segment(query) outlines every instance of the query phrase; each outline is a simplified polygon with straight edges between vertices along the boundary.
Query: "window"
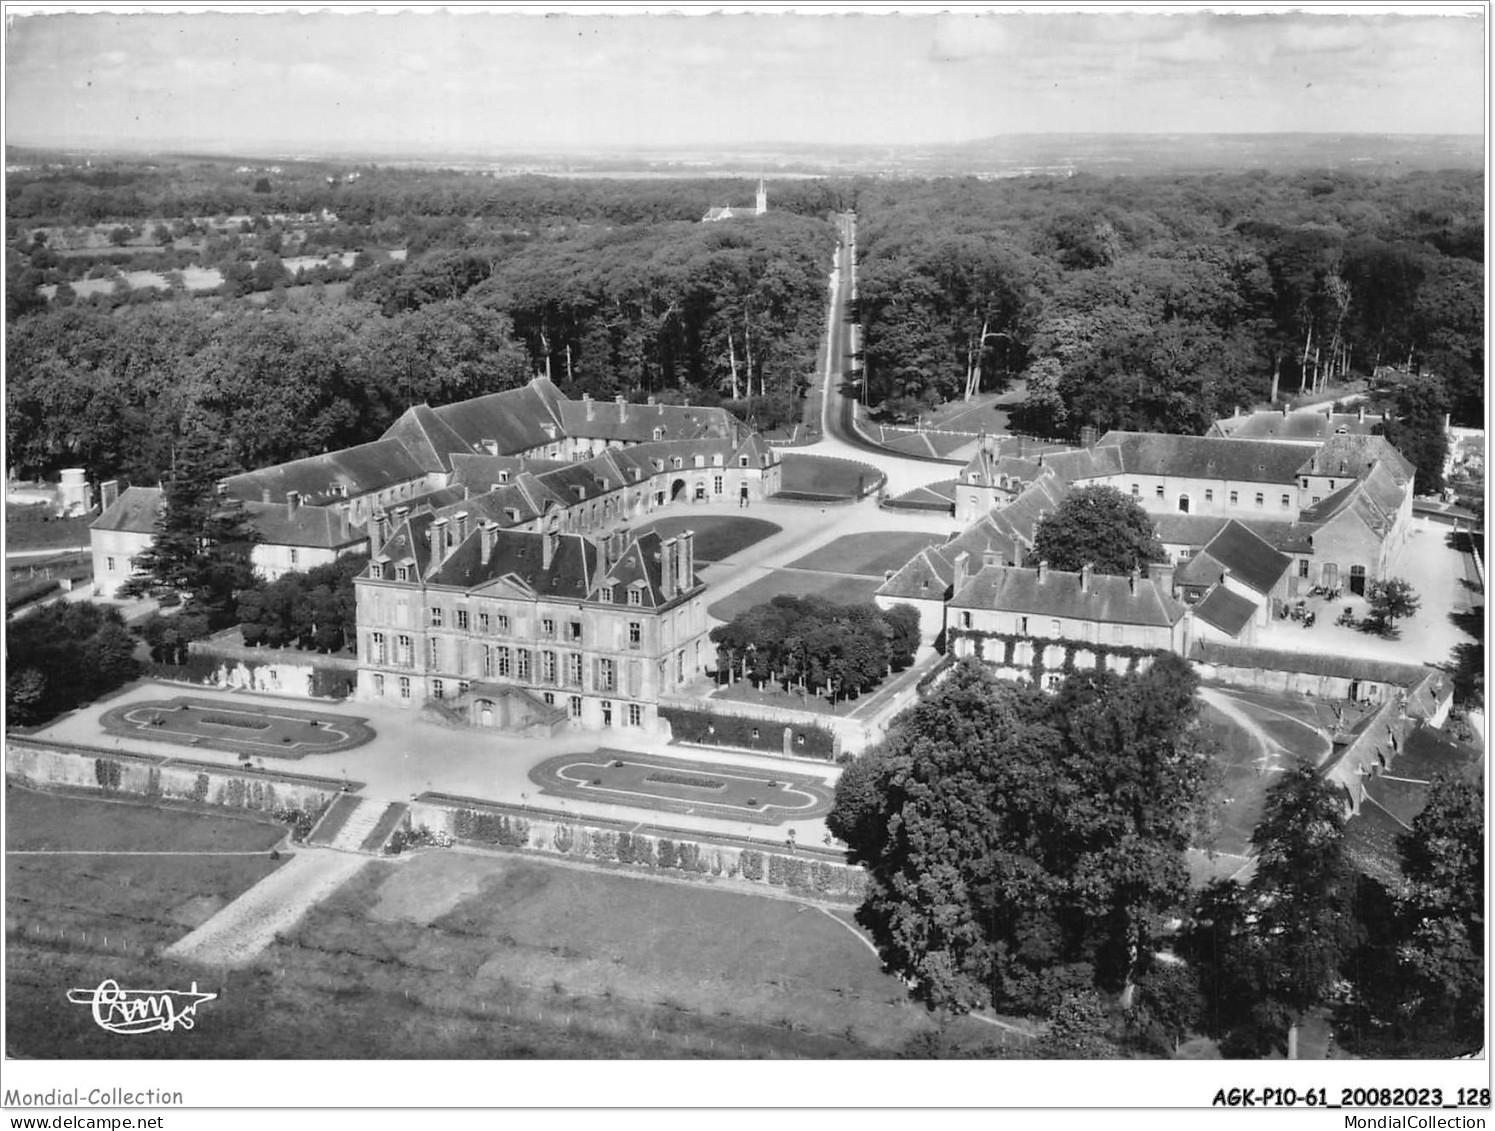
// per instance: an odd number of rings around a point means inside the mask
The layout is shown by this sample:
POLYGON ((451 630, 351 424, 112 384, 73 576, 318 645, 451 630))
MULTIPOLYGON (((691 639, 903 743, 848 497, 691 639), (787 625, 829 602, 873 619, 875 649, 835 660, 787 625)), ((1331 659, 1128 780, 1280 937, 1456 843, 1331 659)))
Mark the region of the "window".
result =
POLYGON ((713 477, 713 493, 719 495, 723 493, 724 479, 720 474, 713 477))
POLYGON ((598 685, 596 690, 611 692, 616 690, 616 665, 614 660, 604 658, 598 660, 598 685))
POLYGON ((1233 506, 1238 504, 1238 492, 1233 490, 1229 494, 1229 503, 1233 506))
POLYGON ((1285 510, 1290 508, 1290 494, 1282 494, 1280 497, 1280 507, 1285 510))
POLYGON ((510 678, 512 674, 512 650, 507 647, 497 647, 496 652, 496 659, 497 675, 502 678, 510 678))
POLYGON ((543 618, 541 622, 541 636, 547 638, 554 638, 556 634, 555 627, 555 621, 550 618, 543 618))
POLYGON ((568 638, 570 642, 576 643, 580 643, 582 639, 582 624, 578 621, 570 621, 568 628, 568 638))
POLYGON ((521 681, 528 682, 532 679, 532 653, 527 649, 519 649, 516 653, 516 678, 521 681))
POLYGON ((551 692, 543 692, 543 701, 548 705, 553 706, 555 705, 555 695, 551 692))
POLYGON ((1259 492, 1255 494, 1255 504, 1258 508, 1264 506, 1264 494, 1259 492))
POLYGON ((676 674, 675 678, 677 683, 684 681, 685 653, 682 649, 676 656, 676 674))
POLYGON ((471 686, 469 682, 464 680, 465 681, 459 681, 458 688, 458 694, 463 695, 467 693, 471 686))
POLYGON ((1305 579, 1309 577, 1310 565, 1309 561, 1305 558, 1299 560, 1297 577, 1305 579))
POLYGON ((511 625, 510 616, 503 614, 499 614, 497 618, 497 629, 500 634, 509 634, 511 625))
POLYGON ((1309 486, 1309 481, 1307 477, 1304 477, 1301 481, 1301 485, 1303 489, 1307 489, 1309 486))
POLYGON ((409 700, 411 696, 411 686, 409 677, 400 677, 399 682, 399 692, 401 700, 409 700))
POLYGON ((630 650, 638 650, 641 648, 642 626, 641 622, 635 621, 630 621, 628 625, 628 646, 630 650))
POLYGON ((469 613, 465 610, 458 610, 456 613, 456 626, 459 631, 466 631, 469 629, 469 613))
MULTIPOLYGON (((371 564, 370 569, 370 577, 373 579, 383 579, 383 568, 382 564, 376 562, 371 564)), ((113 568, 111 563, 110 570, 113 568)))
POLYGON ((636 727, 642 726, 643 722, 643 714, 642 705, 635 703, 631 703, 627 705, 627 722, 629 726, 636 727))
POLYGON ((432 694, 435 699, 444 699, 444 681, 440 679, 436 679, 432 681, 432 694))
POLYGON ((613 586, 603 586, 600 592, 600 598, 603 603, 613 603, 615 599, 615 590, 613 586))
POLYGON ((1190 497, 1186 494, 1181 494, 1178 499, 1178 509, 1180 513, 1190 513, 1190 497))
POLYGON ((1059 638, 1063 636, 1061 621, 1057 619, 1051 620, 1051 636, 1054 638, 1059 638))
POLYGON ((1205 489, 1205 499, 1206 503, 1212 503, 1214 500, 1214 493, 1213 489, 1205 489))
POLYGON ((483 634, 489 634, 491 631, 491 618, 488 613, 484 612, 478 614, 478 622, 479 632, 483 634))
POLYGON ((972 614, 968 611, 962 611, 960 617, 961 627, 964 629, 970 629, 972 626, 972 614))
POLYGON ((430 638, 428 642, 428 665, 430 669, 437 669, 440 665, 440 641, 436 638, 430 638))
POLYGON ((1161 485, 1157 485, 1155 488, 1155 497, 1160 500, 1165 497, 1165 488, 1161 485))
POLYGON ((370 638, 370 662, 381 664, 387 663, 387 650, 385 634, 378 632, 373 632, 370 638))
POLYGON ((1063 678, 1060 674, 1054 673, 1046 675, 1046 686, 1048 690, 1053 691, 1057 690, 1061 687, 1063 678))
POLYGON ((1131 495, 1135 498, 1140 497, 1140 485, 1134 482, 1131 486, 1131 495))
POLYGON ((739 457, 739 467, 745 468, 749 466, 749 461, 748 456, 744 455, 739 457))
POLYGON ((632 606, 642 606, 642 590, 637 587, 632 587, 628 590, 627 597, 627 603, 632 606))
POLYGON ((482 648, 482 673, 484 677, 492 677, 494 669, 493 666, 493 647, 485 645, 482 648))
POLYGON ((541 683, 555 684, 557 680, 556 673, 556 653, 548 651, 541 653, 541 683))
POLYGON ((567 684, 570 686, 581 687, 583 674, 583 656, 579 653, 568 653, 566 665, 567 684))
POLYGON ((613 720, 613 705, 611 701, 607 700, 602 700, 601 705, 602 726, 607 727, 612 726, 613 720))
POLYGON ((299 564, 299 551, 296 547, 289 550, 289 559, 290 565, 294 567, 299 564))
POLYGON ((1328 487, 1332 494, 1335 489, 1335 485, 1336 481, 1333 479, 1328 480, 1328 487))
POLYGON ((404 667, 414 667, 412 638, 407 635, 399 635, 396 640, 396 665, 404 667))
POLYGON ((373 686, 374 692, 377 697, 383 697, 385 693, 385 677, 381 674, 375 674, 373 678, 373 686))
POLYGON ((1322 498, 1318 496, 1312 496, 1312 504, 1315 505, 1319 504, 1322 498))
POLYGON ((696 468, 701 468, 705 466, 704 456, 698 454, 693 457, 693 466, 696 468))
POLYGON ((1021 615, 1018 619, 1018 632, 1026 636, 1029 632, 1029 624, 1028 617, 1021 615))
POLYGON ((1118 623, 1112 625, 1112 637, 1113 643, 1122 643, 1124 639, 1124 626, 1118 623))
POLYGON ((582 699, 578 696, 570 696, 568 699, 568 705, 570 717, 578 719, 582 716, 582 699))
POLYGON ((406 583, 409 579, 409 567, 402 565, 396 568, 396 580, 406 583))
POLYGON ((430 627, 438 628, 442 627, 443 619, 442 609, 438 606, 432 606, 429 611, 429 623, 430 627))

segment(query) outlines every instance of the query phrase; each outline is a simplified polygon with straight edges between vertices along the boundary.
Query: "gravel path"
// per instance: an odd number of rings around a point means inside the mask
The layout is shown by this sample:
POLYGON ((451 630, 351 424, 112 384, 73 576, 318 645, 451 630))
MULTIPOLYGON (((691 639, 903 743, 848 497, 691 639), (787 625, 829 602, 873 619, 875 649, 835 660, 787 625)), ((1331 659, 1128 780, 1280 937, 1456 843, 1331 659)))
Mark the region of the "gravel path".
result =
POLYGON ((290 929, 310 908, 331 894, 362 867, 369 857, 341 852, 301 848, 293 858, 165 951, 168 956, 210 965, 239 966, 250 963, 273 942, 277 933, 290 929))

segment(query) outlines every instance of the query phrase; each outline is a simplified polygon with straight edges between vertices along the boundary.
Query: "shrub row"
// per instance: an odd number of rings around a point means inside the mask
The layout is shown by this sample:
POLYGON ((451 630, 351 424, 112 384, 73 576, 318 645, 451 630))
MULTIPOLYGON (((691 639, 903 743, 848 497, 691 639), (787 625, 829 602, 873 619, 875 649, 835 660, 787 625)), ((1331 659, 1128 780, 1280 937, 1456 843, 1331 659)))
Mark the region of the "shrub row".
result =
MULTIPOLYGON (((658 714, 670 723, 675 741, 709 745, 739 747, 782 753, 784 724, 769 719, 715 714, 707 711, 661 706, 658 714)), ((808 724, 794 724, 789 728, 792 732, 791 748, 793 754, 830 760, 834 757, 834 733, 827 728, 808 724)))
POLYGON ((719 779, 696 775, 665 771, 657 771, 646 776, 645 781, 666 784, 671 784, 704 789, 721 790, 726 788, 727 783, 719 779))
MULTIPOLYGON (((235 777, 220 785, 214 797, 214 805, 270 812, 277 821, 291 825, 292 839, 298 842, 303 841, 327 806, 325 801, 306 808, 278 805, 274 784, 257 779, 250 781, 235 777)), ((122 784, 123 770, 120 761, 110 758, 95 758, 95 778, 100 788, 107 792, 117 792, 122 784)), ((151 767, 148 771, 144 794, 146 798, 157 799, 165 796, 159 768, 151 767)), ((198 773, 188 797, 195 802, 206 804, 211 783, 207 773, 198 773)))
POLYGON ((482 843, 518 847, 528 845, 530 835, 530 823, 524 819, 460 808, 454 812, 453 833, 457 839, 482 843))
POLYGON ((8 612, 46 596, 59 588, 61 583, 56 579, 43 579, 36 581, 23 583, 7 587, 6 608, 8 612))

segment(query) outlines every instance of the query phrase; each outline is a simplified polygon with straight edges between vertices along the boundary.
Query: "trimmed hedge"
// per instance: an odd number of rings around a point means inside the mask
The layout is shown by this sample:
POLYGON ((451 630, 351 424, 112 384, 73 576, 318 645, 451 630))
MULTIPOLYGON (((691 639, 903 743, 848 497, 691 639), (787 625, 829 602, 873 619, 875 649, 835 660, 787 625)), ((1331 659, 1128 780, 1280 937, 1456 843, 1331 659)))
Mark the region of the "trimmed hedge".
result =
POLYGON ((528 845, 530 837, 530 823, 522 818, 465 809, 455 810, 453 821, 453 833, 456 838, 480 843, 519 847, 528 845))
POLYGON ((797 755, 831 760, 834 756, 834 734, 829 729, 811 724, 787 724, 769 719, 716 714, 706 711, 661 706, 658 715, 670 723, 674 740, 704 745, 738 747, 783 754, 783 730, 788 725, 793 733, 792 752, 797 755))

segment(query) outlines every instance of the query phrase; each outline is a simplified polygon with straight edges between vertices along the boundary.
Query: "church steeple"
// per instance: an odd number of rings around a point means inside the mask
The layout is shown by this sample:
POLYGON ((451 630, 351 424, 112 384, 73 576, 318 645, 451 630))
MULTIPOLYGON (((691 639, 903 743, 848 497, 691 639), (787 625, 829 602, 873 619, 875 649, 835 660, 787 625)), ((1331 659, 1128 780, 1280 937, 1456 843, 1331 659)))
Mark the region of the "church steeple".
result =
POLYGON ((757 189, 755 207, 755 215, 762 215, 766 213, 767 209, 767 196, 765 187, 761 176, 760 181, 757 189))

